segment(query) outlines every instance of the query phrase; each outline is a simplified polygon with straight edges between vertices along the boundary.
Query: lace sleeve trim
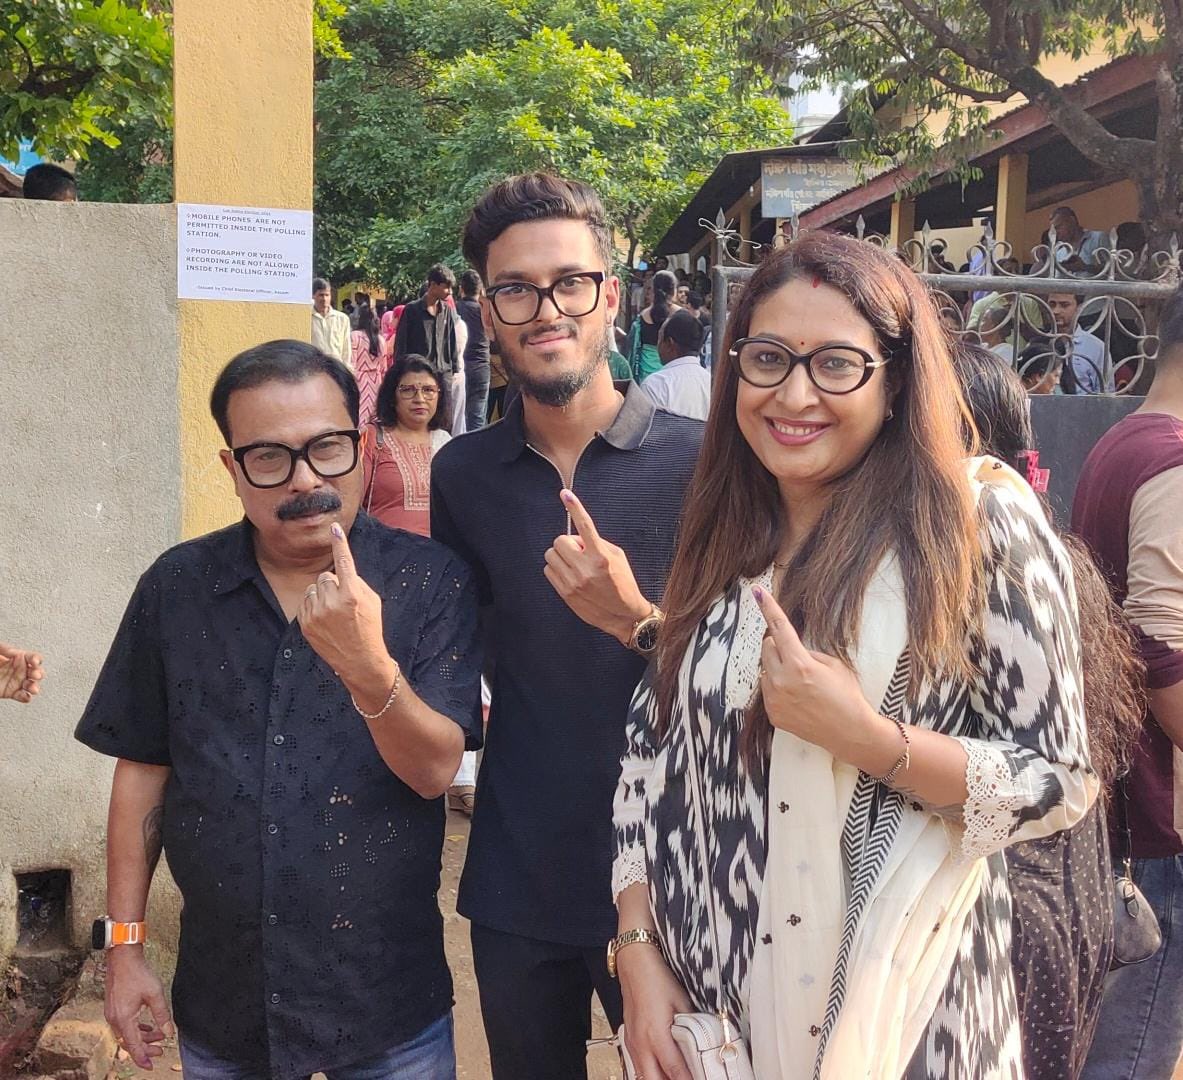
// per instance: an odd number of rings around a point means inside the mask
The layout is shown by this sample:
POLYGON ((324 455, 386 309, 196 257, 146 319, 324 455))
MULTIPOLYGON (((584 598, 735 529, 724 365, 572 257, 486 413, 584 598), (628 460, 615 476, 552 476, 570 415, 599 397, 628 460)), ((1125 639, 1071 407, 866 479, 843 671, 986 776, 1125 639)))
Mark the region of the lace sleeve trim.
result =
POLYGON ((986 856, 1004 847, 1012 835, 1017 812, 1024 804, 1022 797, 1015 791, 1013 777, 1005 752, 993 748, 977 739, 958 738, 967 753, 966 777, 967 797, 964 808, 962 830, 949 830, 956 862, 967 863, 986 856))
POLYGON ((647 871, 644 847, 639 844, 620 851, 617 855, 612 867, 612 896, 614 902, 625 889, 633 885, 647 883, 647 871))

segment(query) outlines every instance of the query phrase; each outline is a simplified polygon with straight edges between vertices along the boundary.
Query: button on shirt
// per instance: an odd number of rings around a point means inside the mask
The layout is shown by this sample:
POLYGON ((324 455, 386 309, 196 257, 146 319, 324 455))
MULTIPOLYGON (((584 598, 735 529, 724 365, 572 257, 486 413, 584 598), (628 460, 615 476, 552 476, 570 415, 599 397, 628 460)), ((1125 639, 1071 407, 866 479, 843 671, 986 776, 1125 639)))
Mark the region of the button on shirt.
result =
MULTIPOLYGON (((177 1023, 185 1038, 215 1055, 283 1080, 364 1060, 411 1039, 447 1012, 453 1001, 437 898, 445 811, 442 800, 424 800, 390 771, 342 684, 284 615, 254 556, 251 527, 245 522, 172 548, 142 575, 76 734, 83 743, 105 754, 171 768, 165 796, 164 851, 185 903, 173 999, 177 1023)), ((470 573, 453 554, 430 540, 387 528, 360 514, 349 535, 359 573, 382 598, 385 641, 408 683, 427 704, 461 726, 472 749, 480 738, 476 601, 470 573)))
POLYGON ((327 315, 322 315, 314 308, 312 312, 312 344, 323 352, 339 360, 352 370, 351 325, 349 315, 331 308, 327 315))
POLYGON ((711 392, 711 375, 702 365, 698 354, 678 358, 665 364, 663 368, 645 379, 643 387, 659 408, 683 416, 705 421, 709 412, 711 392))
MULTIPOLYGON (((448 443, 432 461, 432 533, 473 566, 482 603, 492 605, 486 627, 495 664, 487 747, 480 773, 468 854, 458 900, 459 912, 480 925, 533 939, 589 947, 601 947, 616 930, 611 896, 612 800, 620 768, 628 706, 646 660, 575 616, 543 576, 545 550, 571 527, 559 496, 564 483, 556 467, 526 443, 520 397, 499 423, 448 443)), ((572 486, 604 537, 625 550, 643 595, 660 601, 672 557, 680 511, 701 442, 702 423, 657 410, 643 389, 633 384, 614 423, 590 442, 576 465, 572 486)))

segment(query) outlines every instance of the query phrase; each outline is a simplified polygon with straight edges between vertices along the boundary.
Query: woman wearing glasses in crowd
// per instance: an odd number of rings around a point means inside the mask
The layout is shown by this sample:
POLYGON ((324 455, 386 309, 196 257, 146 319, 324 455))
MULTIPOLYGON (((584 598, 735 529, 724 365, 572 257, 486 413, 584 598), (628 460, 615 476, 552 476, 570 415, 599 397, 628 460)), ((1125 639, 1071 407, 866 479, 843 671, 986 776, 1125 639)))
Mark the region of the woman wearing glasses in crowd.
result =
MULTIPOLYGON (((376 395, 375 418, 363 431, 364 494, 363 509, 386 525, 426 536, 430 536, 430 474, 432 457, 451 437, 444 426, 449 410, 444 379, 421 354, 408 354, 394 364, 383 378, 376 395)), ((471 816, 475 794, 476 754, 467 750, 448 794, 449 807, 471 816)))
POLYGON ((385 374, 377 391, 374 420, 364 429, 362 446, 365 471, 363 509, 385 524, 425 536, 430 536, 429 502, 431 458, 451 438, 444 426, 448 411, 444 381, 423 355, 407 354, 385 374))
POLYGON ((687 1077, 669 1030, 675 1011, 723 1009, 748 1037, 759 1080, 1018 1077, 1022 1054, 1011 955, 1011 907, 1003 852, 1007 845, 1068 829, 1084 816, 1097 794, 1083 718, 1080 645, 1071 564, 1025 480, 998 461, 966 458, 961 434, 965 408, 936 310, 919 279, 891 256, 853 238, 813 232, 769 256, 739 297, 663 606, 668 613, 656 659, 634 700, 615 811, 614 888, 621 932, 648 930, 617 951, 629 1050, 644 1080, 687 1077), (688 752, 701 768, 709 877, 700 874, 688 752), (723 1001, 714 1001, 715 958, 722 969, 723 1001), (713 903, 719 946, 712 943, 708 905, 713 903))

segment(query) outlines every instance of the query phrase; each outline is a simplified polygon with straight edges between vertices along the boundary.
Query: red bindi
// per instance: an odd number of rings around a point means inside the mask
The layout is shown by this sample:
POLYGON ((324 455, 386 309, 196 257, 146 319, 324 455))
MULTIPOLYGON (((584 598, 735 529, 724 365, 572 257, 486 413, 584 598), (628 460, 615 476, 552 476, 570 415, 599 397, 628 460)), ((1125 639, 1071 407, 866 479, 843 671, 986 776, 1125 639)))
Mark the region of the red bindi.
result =
POLYGON ((812 278, 812 288, 817 288, 821 284, 821 280, 820 276, 815 274, 812 278))

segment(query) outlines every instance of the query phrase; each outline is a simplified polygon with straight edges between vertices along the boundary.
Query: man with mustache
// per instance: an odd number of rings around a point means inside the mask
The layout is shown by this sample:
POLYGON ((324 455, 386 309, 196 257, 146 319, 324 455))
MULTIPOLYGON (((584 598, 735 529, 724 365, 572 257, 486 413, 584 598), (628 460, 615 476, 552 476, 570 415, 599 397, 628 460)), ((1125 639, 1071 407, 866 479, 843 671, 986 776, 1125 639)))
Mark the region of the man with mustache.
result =
POLYGON ((607 361, 620 294, 609 223, 599 197, 585 184, 533 173, 499 182, 480 199, 464 231, 463 254, 486 283, 483 322, 520 393, 499 423, 449 443, 433 461, 432 529, 474 569, 495 661, 488 748, 481 768, 469 849, 457 909, 472 921, 472 946, 495 1080, 566 1080, 586 1077, 585 1051, 594 989, 615 1029, 623 1019, 619 989, 608 973, 604 948, 617 929, 611 880, 611 816, 628 704, 656 641, 662 617, 658 607, 673 551, 678 515, 701 441, 702 423, 660 411, 638 385, 617 392, 607 361))
POLYGON ((335 1080, 453 1080, 455 1071, 451 1015, 452 991, 437 900, 446 791, 465 748, 479 746, 480 718, 475 596, 468 569, 436 542, 382 525, 358 511, 362 494, 356 382, 343 364, 305 343, 278 340, 248 350, 231 361, 214 384, 210 408, 228 446, 220 455, 245 509, 243 522, 179 545, 162 555, 140 579, 76 735, 90 747, 117 758, 109 813, 107 916, 96 923, 96 947, 107 947, 106 1014, 137 1064, 148 1069, 172 1020, 159 981, 143 958, 145 908, 151 879, 163 847, 185 903, 173 996, 183 1067, 187 1080, 288 1080, 322 1071, 335 1080))

